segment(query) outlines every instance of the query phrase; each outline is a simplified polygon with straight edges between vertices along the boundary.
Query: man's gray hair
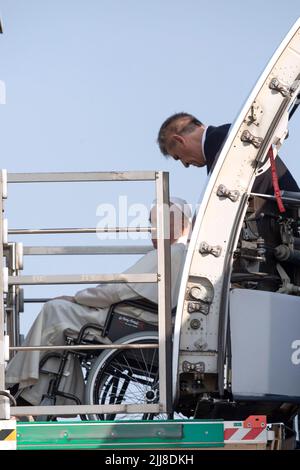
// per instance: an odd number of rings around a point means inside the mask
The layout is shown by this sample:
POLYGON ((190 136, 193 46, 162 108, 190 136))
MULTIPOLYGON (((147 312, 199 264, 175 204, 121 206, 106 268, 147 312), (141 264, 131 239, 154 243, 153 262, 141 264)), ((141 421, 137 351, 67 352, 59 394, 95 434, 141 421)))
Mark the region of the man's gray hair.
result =
POLYGON ((182 112, 174 114, 165 120, 160 129, 158 135, 157 142, 161 151, 163 155, 168 156, 167 143, 171 144, 168 141, 169 136, 173 133, 184 134, 192 132, 195 128, 203 125, 204 124, 194 116, 188 113, 182 112), (180 122, 183 119, 188 119, 189 121, 184 127, 180 129, 180 122))

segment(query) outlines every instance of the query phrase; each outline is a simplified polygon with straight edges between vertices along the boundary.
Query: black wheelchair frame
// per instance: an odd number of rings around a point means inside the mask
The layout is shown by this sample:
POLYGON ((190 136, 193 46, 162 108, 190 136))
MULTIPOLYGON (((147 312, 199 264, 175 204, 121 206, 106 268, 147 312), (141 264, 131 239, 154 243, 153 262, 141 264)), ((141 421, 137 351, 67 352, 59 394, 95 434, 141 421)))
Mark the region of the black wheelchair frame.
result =
MULTIPOLYGON (((98 332, 98 338, 108 337, 113 342, 122 342, 121 339, 135 333, 158 331, 158 325, 154 325, 145 321, 125 313, 121 313, 116 311, 119 307, 129 307, 138 308, 150 313, 158 314, 158 305, 146 299, 140 298, 132 300, 126 300, 111 305, 108 311, 104 326, 94 323, 89 323, 83 326, 76 336, 70 335, 67 330, 65 335, 66 341, 66 345, 76 345, 101 344, 101 340, 95 339, 95 332, 98 332), (89 340, 88 336, 93 332, 94 338, 89 340)), ((86 371, 84 378, 85 384, 93 363, 103 350, 98 351, 96 350, 63 350, 62 353, 58 352, 50 352, 45 354, 40 362, 40 373, 47 374, 53 376, 50 381, 47 392, 43 395, 41 403, 43 404, 50 403, 55 405, 57 397, 62 397, 72 401, 78 405, 82 404, 80 399, 76 396, 59 390, 59 389, 70 354, 76 357, 80 360, 81 365, 86 371), (48 371, 44 368, 48 360, 53 358, 60 359, 58 370, 56 373, 48 371)), ((55 417, 48 416, 44 419, 50 420, 55 417)), ((86 416, 82 415, 80 419, 87 420, 86 416)))

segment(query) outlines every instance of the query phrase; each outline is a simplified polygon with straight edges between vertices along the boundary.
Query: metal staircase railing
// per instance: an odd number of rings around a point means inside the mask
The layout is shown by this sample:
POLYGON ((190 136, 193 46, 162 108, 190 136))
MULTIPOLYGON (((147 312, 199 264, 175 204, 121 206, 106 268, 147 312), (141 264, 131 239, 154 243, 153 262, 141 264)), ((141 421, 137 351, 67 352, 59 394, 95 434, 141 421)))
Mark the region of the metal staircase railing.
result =
MULTIPOLYGON (((0 256, 3 267, 0 271, 0 419, 9 419, 10 415, 70 415, 87 413, 172 413, 172 379, 171 375, 172 347, 171 301, 169 215, 166 210, 169 204, 169 192, 168 173, 151 171, 141 172, 95 172, 73 173, 7 173, 3 169, 0 175, 0 256), (41 350, 86 349, 86 346, 46 346, 23 347, 19 345, 19 311, 23 301, 19 285, 77 284, 101 283, 158 282, 158 318, 159 344, 141 344, 141 348, 159 348, 159 403, 155 404, 85 405, 77 405, 10 407, 10 401, 5 390, 5 365, 9 358, 9 354, 21 350, 41 350), (113 227, 108 229, 88 228, 60 229, 8 229, 6 220, 3 216, 4 210, 3 202, 7 197, 7 185, 20 183, 92 182, 111 181, 154 181, 156 186, 157 212, 157 247, 158 273, 130 274, 77 274, 55 275, 20 275, 19 271, 23 269, 23 255, 44 255, 93 254, 97 253, 116 254, 146 253, 149 247, 112 246, 104 247, 67 247, 62 246, 50 247, 31 246, 24 249, 21 243, 8 242, 8 235, 27 234, 85 233, 130 231, 151 232, 151 227, 113 227)), ((92 349, 123 348, 136 348, 137 345, 102 345, 94 345, 92 349)))

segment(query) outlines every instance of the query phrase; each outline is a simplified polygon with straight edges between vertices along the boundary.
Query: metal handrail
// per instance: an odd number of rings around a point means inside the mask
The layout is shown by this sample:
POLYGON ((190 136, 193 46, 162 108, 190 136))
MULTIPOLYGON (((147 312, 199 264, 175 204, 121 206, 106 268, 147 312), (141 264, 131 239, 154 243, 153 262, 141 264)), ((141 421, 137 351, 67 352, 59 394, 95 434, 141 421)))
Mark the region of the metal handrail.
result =
POLYGON ((36 229, 8 229, 8 235, 18 235, 23 234, 27 235, 38 234, 73 234, 80 233, 78 234, 87 233, 114 233, 123 232, 130 233, 143 232, 141 233, 148 232, 152 232, 155 230, 150 227, 99 227, 94 228, 58 228, 36 229))
POLYGON ((113 349, 158 349, 160 345, 156 344, 149 344, 145 343, 137 344, 139 343, 131 344, 120 344, 114 343, 112 344, 101 344, 81 345, 47 346, 22 346, 10 347, 9 350, 14 351, 33 351, 38 350, 42 351, 65 350, 90 350, 113 349))
MULTIPOLYGON (((169 190, 167 173, 153 171, 143 172, 95 172, 73 173, 14 173, 8 174, 3 170, 0 177, 0 207, 3 199, 7 197, 6 183, 76 182, 107 181, 156 181, 156 201, 163 209, 157 213, 158 226, 157 233, 158 273, 130 274, 118 274, 56 275, 45 275, 19 276, 18 266, 8 269, 0 270, 0 355, 4 354, 4 334, 3 287, 11 289, 13 306, 18 298, 17 285, 76 284, 87 284, 103 282, 111 283, 116 282, 141 282, 158 283, 158 320, 159 344, 126 345, 120 344, 49 346, 12 346, 5 351, 42 350, 114 349, 159 349, 159 389, 160 403, 156 405, 107 405, 106 407, 94 405, 46 407, 12 408, 14 415, 22 414, 25 409, 31 414, 72 414, 80 409, 80 413, 88 413, 105 412, 104 408, 111 413, 115 411, 134 412, 138 409, 143 412, 171 412, 172 404, 172 391, 171 368, 172 352, 171 348, 172 334, 170 270, 170 262, 169 218, 164 209, 169 204, 169 190)), ((0 258, 3 258, 3 247, 7 250, 7 242, 6 235, 63 233, 79 233, 136 232, 153 232, 152 227, 121 227, 99 228, 60 228, 38 229, 7 229, 5 224, 5 229, 0 231, 0 258)), ((0 419, 6 416, 6 403, 4 397, 0 402, 0 419)), ((4 377, 4 369, 0 366, 0 390, 5 388, 4 377)), ((33 251, 42 247, 29 247, 33 251)), ((52 253, 56 250, 61 247, 54 247, 52 253)))
POLYGON ((100 245, 96 246, 23 246, 23 256, 50 255, 95 255, 128 254, 144 254, 152 250, 154 246, 148 245, 111 245, 107 246, 100 245))
POLYGON ((67 182, 83 182, 124 181, 154 181, 157 177, 157 172, 153 171, 134 171, 130 172, 61 172, 39 173, 7 173, 7 183, 36 183, 67 182))
POLYGON ((118 413, 156 413, 163 412, 160 404, 148 404, 144 405, 138 404, 126 404, 114 405, 110 404, 108 405, 65 405, 43 406, 25 406, 11 407, 11 413, 15 416, 20 416, 29 415, 33 416, 44 415, 54 415, 95 414, 100 414, 109 413, 113 414, 118 413))
POLYGON ((77 274, 69 275, 32 275, 8 276, 8 285, 38 285, 73 284, 111 283, 155 283, 159 281, 159 277, 157 273, 151 273, 129 274, 91 274, 75 275, 77 274))

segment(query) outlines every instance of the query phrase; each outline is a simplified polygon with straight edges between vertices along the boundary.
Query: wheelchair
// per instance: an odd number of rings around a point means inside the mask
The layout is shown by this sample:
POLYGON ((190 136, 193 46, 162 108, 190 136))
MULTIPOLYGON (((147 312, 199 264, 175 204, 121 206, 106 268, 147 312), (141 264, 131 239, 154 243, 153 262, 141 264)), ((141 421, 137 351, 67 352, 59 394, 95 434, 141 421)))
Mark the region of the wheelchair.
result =
MULTIPOLYGON (((47 392, 42 398, 41 405, 55 405, 59 396, 78 405, 83 404, 78 397, 60 390, 60 386, 71 354, 79 359, 85 382, 85 393, 84 404, 92 405, 143 404, 154 404, 159 402, 158 349, 138 349, 105 349, 100 351, 94 350, 65 350, 61 352, 52 352, 45 354, 40 362, 40 373, 51 375, 47 392), (47 361, 53 358, 59 359, 59 365, 55 373, 47 371, 47 361)), ((104 326, 92 323, 84 325, 78 333, 74 334, 67 330, 65 333, 66 345, 79 345, 102 344, 101 338, 108 338, 112 343, 125 344, 158 344, 158 325, 127 315, 132 308, 141 310, 150 314, 152 320, 157 320, 158 306, 146 299, 124 300, 110 306, 104 326)), ((128 419, 128 415, 107 413, 103 414, 80 415, 81 420, 101 420, 128 419)), ((160 416, 146 413, 133 415, 132 419, 155 419, 160 416)), ((37 420, 56 420, 55 416, 39 416, 37 420)))

